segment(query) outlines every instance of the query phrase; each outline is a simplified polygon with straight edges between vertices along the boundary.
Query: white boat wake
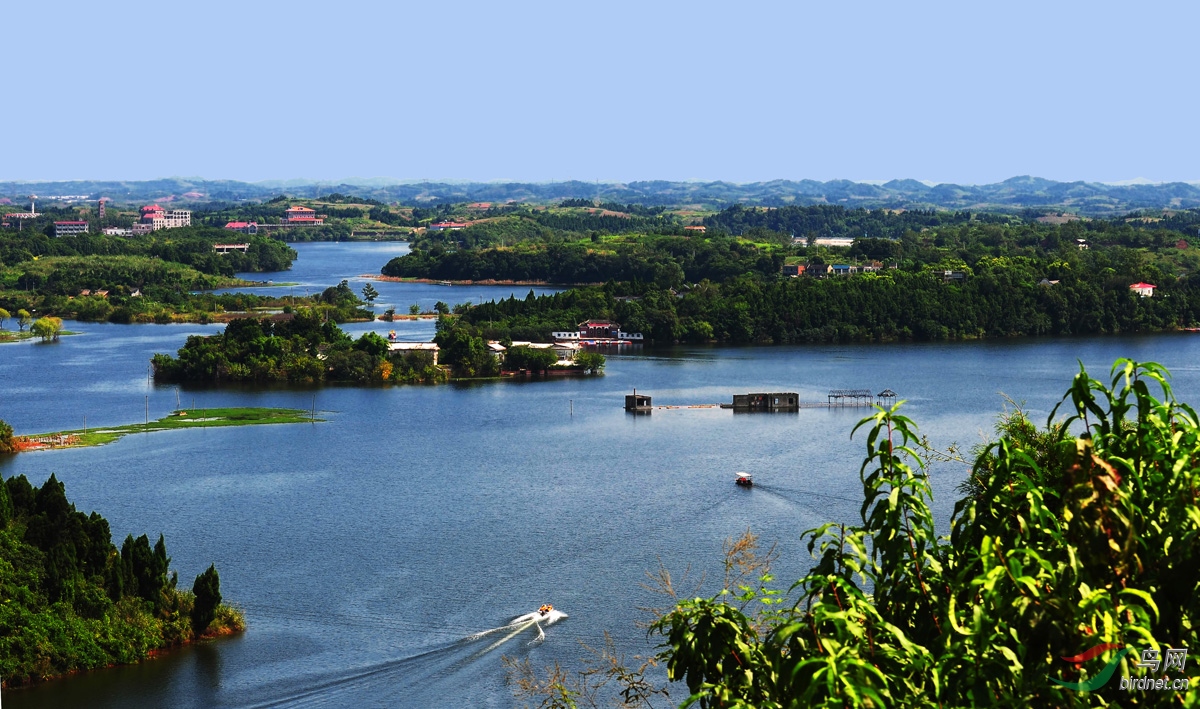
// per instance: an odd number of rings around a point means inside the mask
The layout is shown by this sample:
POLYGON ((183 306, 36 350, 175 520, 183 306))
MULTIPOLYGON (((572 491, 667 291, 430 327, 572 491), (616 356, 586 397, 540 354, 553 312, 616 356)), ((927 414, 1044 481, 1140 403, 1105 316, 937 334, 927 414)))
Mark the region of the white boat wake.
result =
POLYGON ((566 613, 554 609, 549 605, 544 605, 539 610, 519 616, 511 620, 508 624, 476 633, 468 636, 467 641, 477 640, 489 635, 507 631, 508 634, 484 650, 486 652, 513 638, 520 633, 531 628, 536 629, 536 636, 529 644, 539 643, 545 639, 544 626, 548 626, 569 617, 566 613))

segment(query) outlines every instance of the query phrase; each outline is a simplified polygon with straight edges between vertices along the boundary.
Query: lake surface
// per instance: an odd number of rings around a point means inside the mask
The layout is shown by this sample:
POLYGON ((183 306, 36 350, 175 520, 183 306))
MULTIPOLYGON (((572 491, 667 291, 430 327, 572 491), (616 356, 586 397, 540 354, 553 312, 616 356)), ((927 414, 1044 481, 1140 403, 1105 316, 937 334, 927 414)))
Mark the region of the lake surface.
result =
POLYGON ((237 277, 254 281, 272 281, 283 285, 227 289, 218 292, 242 292, 274 296, 317 294, 346 279, 357 295, 368 281, 380 294, 374 303, 375 311, 381 314, 391 307, 401 314, 407 313, 410 305, 418 304, 423 312, 432 312, 436 303, 440 301, 452 306, 464 302, 477 303, 514 296, 524 298, 531 290, 538 295, 562 291, 561 287, 544 286, 444 285, 428 283, 400 283, 375 280, 366 276, 378 276, 381 268, 391 259, 409 253, 408 242, 302 242, 289 244, 299 253, 290 271, 258 273, 239 273, 237 277))
MULTIPOLYGON (((909 402, 904 408, 936 445, 979 442, 1010 395, 1042 422, 1082 363, 1102 379, 1117 356, 1157 361, 1171 368, 1178 398, 1200 402, 1200 339, 1190 335, 955 343, 751 348, 671 348, 611 356, 605 376, 536 382, 378 388, 194 389, 147 385, 147 361, 154 352, 175 351, 189 334, 217 333, 221 326, 69 324, 84 334, 50 344, 0 345, 0 414, 21 434, 76 427, 131 423, 186 405, 316 406, 322 424, 171 431, 130 436, 102 448, 23 454, 0 461, 3 477, 24 474, 37 485, 56 472, 79 510, 98 511, 110 520, 114 538, 163 532, 182 585, 215 562, 226 599, 245 608, 249 627, 243 635, 176 652, 140 665, 91 673, 4 695, 5 707, 21 707, 513 706, 500 656, 578 667, 587 656, 579 641, 599 646, 607 629, 629 655, 653 650, 635 622, 645 617, 637 607, 663 604, 639 585, 660 561, 677 574, 689 565, 718 577, 722 542, 750 528, 781 550, 776 576, 785 587, 809 566, 800 532, 828 521, 857 522, 864 439, 849 432, 866 410, 806 409, 794 414, 737 415, 722 409, 660 409, 638 418, 622 412, 622 397, 636 387, 660 405, 718 403, 748 391, 798 391, 804 401, 824 400, 828 388, 892 388, 909 402), (549 602, 571 615, 531 646, 532 634, 464 642, 465 636, 503 623, 549 602), (734 472, 751 471, 760 485, 747 491, 733 485, 734 472)), ((946 525, 964 466, 944 463, 930 471, 940 521, 946 525)), ((432 321, 394 323, 406 337, 429 339, 432 321)), ((356 325, 385 333, 393 324, 356 325)), ((409 284, 392 284, 402 303, 409 284)))

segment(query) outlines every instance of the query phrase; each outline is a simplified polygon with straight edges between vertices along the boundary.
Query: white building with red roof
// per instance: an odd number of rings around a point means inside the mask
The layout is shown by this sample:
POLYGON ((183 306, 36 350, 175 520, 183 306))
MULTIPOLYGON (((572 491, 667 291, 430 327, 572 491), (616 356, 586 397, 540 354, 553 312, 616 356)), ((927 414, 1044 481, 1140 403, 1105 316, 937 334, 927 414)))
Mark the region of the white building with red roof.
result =
POLYGON ((1156 285, 1140 282, 1129 286, 1130 290, 1136 293, 1141 297, 1153 297, 1154 292, 1156 285))
POLYGON ((59 237, 82 234, 86 234, 89 229, 89 223, 86 221, 54 221, 55 233, 55 237, 59 237))
POLYGON ((313 209, 301 206, 294 206, 287 209, 285 213, 284 224, 295 225, 319 225, 323 224, 324 216, 316 213, 313 209))
POLYGON ((240 232, 246 234, 258 234, 258 226, 256 222, 232 221, 224 225, 224 229, 240 232))
POLYGON ((145 233, 167 228, 174 228, 191 226, 191 212, 187 210, 167 210, 156 204, 141 207, 140 229, 135 225, 134 233, 145 233))

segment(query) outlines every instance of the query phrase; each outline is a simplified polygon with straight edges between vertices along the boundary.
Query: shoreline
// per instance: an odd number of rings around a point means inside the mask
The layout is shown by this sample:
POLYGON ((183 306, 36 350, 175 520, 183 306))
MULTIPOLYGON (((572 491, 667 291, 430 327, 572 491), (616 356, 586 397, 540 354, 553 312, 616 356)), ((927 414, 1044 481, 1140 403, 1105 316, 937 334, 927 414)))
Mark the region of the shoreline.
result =
POLYGON ((596 286, 601 286, 603 283, 554 283, 546 281, 509 280, 505 279, 455 280, 389 276, 380 274, 360 274, 359 278, 384 282, 438 284, 448 283, 452 285, 511 285, 516 286, 555 287, 570 288, 596 286))
MULTIPOLYGON (((0 682, 0 690, 11 691, 28 690, 52 682, 59 681, 82 674, 102 671, 122 666, 129 667, 151 661, 189 647, 246 632, 246 626, 244 622, 241 628, 235 628, 226 626, 168 645, 149 649, 143 658, 130 663, 116 662, 90 668, 77 668, 68 671, 14 684, 7 678, 0 682)), ((233 609, 229 604, 221 604, 222 607, 233 609)))

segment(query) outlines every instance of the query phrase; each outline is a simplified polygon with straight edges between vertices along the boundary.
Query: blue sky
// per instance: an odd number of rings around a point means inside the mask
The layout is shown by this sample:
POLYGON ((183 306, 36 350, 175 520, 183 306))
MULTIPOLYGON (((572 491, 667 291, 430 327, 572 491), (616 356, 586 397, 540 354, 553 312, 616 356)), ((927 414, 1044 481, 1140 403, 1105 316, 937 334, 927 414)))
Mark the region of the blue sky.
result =
POLYGON ((100 4, 43 0, 6 8, 4 51, 7 81, 0 179, 129 179, 183 176, 245 180, 366 177, 521 181, 679 179, 728 180, 913 178, 940 182, 987 183, 1026 173, 1058 180, 1200 180, 1196 29, 1200 3, 1188 2, 739 2, 388 2, 230 2, 156 3, 119 0, 100 4))

